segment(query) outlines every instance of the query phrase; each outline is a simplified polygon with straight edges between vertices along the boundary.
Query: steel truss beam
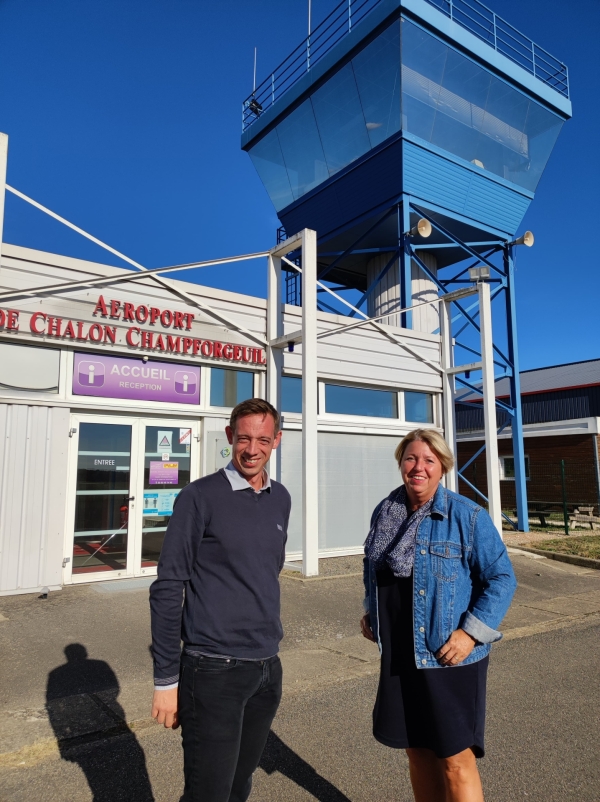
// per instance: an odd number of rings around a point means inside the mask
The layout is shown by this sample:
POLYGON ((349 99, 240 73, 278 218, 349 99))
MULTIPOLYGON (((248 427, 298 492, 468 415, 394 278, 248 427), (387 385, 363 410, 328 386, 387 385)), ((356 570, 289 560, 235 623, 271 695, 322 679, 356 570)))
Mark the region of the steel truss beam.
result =
MULTIPOLYGON (((162 278, 156 274, 164 269, 150 270, 139 263, 90 234, 26 195, 5 183, 5 189, 56 220, 60 222, 119 258, 127 262, 140 271, 140 276, 148 277, 163 288, 199 309, 206 315, 216 319, 242 334, 252 341, 260 345, 265 346, 267 342, 265 338, 247 329, 193 296, 167 279, 162 278)), ((134 277, 126 275, 122 277, 123 281, 130 280, 134 277)), ((256 258, 259 254, 254 254, 249 258, 256 258)))
MULTIPOLYGON (((512 247, 494 231, 489 231, 489 239, 473 242, 465 242, 433 217, 433 213, 424 209, 409 196, 403 194, 376 223, 358 237, 346 251, 327 254, 337 258, 319 275, 321 279, 353 253, 380 252, 394 253, 354 306, 324 285, 319 285, 350 310, 348 317, 362 316, 364 321, 327 332, 320 332, 320 337, 370 323, 389 338, 391 333, 375 321, 388 316, 389 312, 374 319, 366 317, 361 308, 396 261, 400 259, 400 282, 401 308, 393 313, 400 314, 403 328, 412 328, 412 310, 421 305, 411 305, 412 267, 413 261, 438 290, 441 298, 455 304, 457 313, 448 322, 449 334, 454 340, 455 345, 481 358, 480 353, 465 342, 455 340, 466 330, 471 330, 482 338, 481 297, 475 303, 462 305, 459 298, 448 298, 458 285, 474 286, 468 276, 469 269, 482 265, 490 268, 488 304, 505 293, 507 340, 505 349, 493 339, 490 326, 486 340, 487 346, 496 357, 488 364, 487 379, 489 392, 499 378, 509 378, 510 394, 508 403, 494 398, 494 405, 509 416, 499 431, 512 424, 515 467, 515 483, 518 521, 510 524, 528 532, 528 524, 522 418, 518 364, 512 247), (448 247, 464 251, 464 258, 472 260, 465 267, 463 259, 452 276, 437 277, 420 258, 419 252, 448 247), (360 249, 360 243, 395 213, 397 217, 398 245, 396 249, 360 249), (410 234, 410 213, 426 219, 446 241, 429 246, 421 241, 415 245, 410 234), (452 325, 462 319, 463 324, 456 333, 451 332, 452 325), (502 253, 502 265, 497 265, 491 258, 502 253), (501 369, 501 375, 489 374, 493 367, 501 369), (474 248, 485 248, 481 254, 474 248)), ((482 368, 479 362, 451 369, 452 379, 468 391, 453 398, 455 403, 475 394, 486 399, 481 386, 459 375, 482 368)), ((493 439, 492 452, 497 454, 497 433, 494 425, 494 433, 488 432, 486 443, 493 439)), ((498 469, 488 460, 488 476, 495 474, 498 483, 498 469)), ((491 507, 499 508, 499 495, 496 487, 491 507)), ((290 339, 301 341, 301 332, 295 332, 290 339)), ((464 466, 456 473, 470 486, 462 474, 464 466)), ((495 518, 507 517, 499 510, 495 518)), ((489 407, 485 415, 491 420, 489 407)), ((286 240, 288 254, 292 250, 286 240)), ((484 495, 474 487, 479 497, 484 495)), ((450 369, 446 366, 444 374, 450 369)))

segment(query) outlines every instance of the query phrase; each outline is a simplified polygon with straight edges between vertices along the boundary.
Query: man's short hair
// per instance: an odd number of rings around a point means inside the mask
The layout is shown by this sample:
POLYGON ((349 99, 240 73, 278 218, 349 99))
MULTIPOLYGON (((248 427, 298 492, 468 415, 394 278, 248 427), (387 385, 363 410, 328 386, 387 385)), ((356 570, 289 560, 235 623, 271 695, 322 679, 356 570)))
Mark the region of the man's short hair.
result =
POLYGON ((274 431, 276 436, 279 431, 280 425, 280 416, 276 409, 266 400, 258 398, 251 398, 237 404, 232 411, 230 419, 230 427, 235 433, 236 423, 239 418, 251 415, 270 415, 274 421, 274 431))

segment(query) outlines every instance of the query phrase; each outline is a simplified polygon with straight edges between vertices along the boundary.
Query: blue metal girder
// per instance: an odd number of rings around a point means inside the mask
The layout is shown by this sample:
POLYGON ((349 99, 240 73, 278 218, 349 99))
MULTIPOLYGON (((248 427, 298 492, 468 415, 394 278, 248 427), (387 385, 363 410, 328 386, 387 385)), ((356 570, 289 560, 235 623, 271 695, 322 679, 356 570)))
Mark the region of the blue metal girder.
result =
MULTIPOLYGON (((407 195, 402 195, 402 207, 398 211, 397 224, 398 222, 398 239, 400 247, 400 268, 399 272, 400 280, 400 296, 401 308, 406 308, 412 305, 412 276, 411 255, 412 251, 410 237, 409 233, 410 229, 410 197, 407 195)), ((408 329, 412 329, 412 312, 408 311, 401 314, 401 326, 408 329)))
POLYGON ((442 225, 429 215, 418 207, 413 204, 411 204, 412 209, 418 214, 428 220, 433 227, 453 242, 457 243, 460 246, 469 254, 474 258, 483 262, 495 271, 500 272, 496 266, 485 257, 479 254, 468 245, 460 240, 457 236, 453 234, 442 226, 442 225))
POLYGON ((338 257, 319 274, 318 278, 321 279, 342 261, 347 256, 354 251, 357 245, 391 216, 396 211, 395 207, 387 212, 384 216, 368 229, 364 232, 338 257))
MULTIPOLYGON (((464 379, 460 378, 458 374, 455 377, 455 381, 467 387, 478 395, 483 396, 483 393, 481 389, 464 379)), ((508 405, 496 398, 495 401, 495 405, 505 410, 509 415, 514 415, 514 408, 508 405)))
POLYGON ((515 471, 515 488, 517 507, 518 528, 522 531, 529 531, 525 462, 522 413, 519 365, 517 341, 516 310, 514 280, 514 264, 512 252, 512 247, 507 245, 504 252, 504 264, 508 282, 506 294, 506 305, 508 348, 513 368, 512 375, 509 380, 510 384, 510 400, 514 408, 514 413, 512 427, 513 452, 515 471))
MULTIPOLYGON (((437 286, 440 291, 446 294, 447 290, 443 287, 437 278, 427 267, 418 256, 418 255, 411 250, 412 257, 417 263, 426 276, 437 286)), ((459 309, 461 313, 478 332, 480 332, 480 328, 476 322, 458 302, 454 301, 455 305, 459 309)), ((506 357, 495 344, 493 348, 496 352, 503 360, 508 361, 506 357)), ((499 287, 495 292, 496 295, 503 287, 499 287)))

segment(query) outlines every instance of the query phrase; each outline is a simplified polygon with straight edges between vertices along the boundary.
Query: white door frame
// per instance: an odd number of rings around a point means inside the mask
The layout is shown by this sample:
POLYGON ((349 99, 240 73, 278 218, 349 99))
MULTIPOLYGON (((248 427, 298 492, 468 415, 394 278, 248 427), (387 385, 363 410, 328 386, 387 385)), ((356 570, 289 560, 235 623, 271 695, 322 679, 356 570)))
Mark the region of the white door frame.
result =
POLYGON ((188 427, 192 429, 192 446, 190 452, 190 482, 199 478, 201 449, 200 444, 200 419, 185 418, 141 417, 126 415, 89 414, 80 412, 71 414, 67 480, 67 501, 63 572, 63 584, 79 584, 152 575, 156 575, 156 566, 141 568, 142 520, 144 481, 145 435, 146 426, 188 427), (129 503, 129 512, 126 567, 121 570, 73 575, 72 570, 79 436, 82 423, 131 425, 130 477, 129 493, 133 498, 129 503))

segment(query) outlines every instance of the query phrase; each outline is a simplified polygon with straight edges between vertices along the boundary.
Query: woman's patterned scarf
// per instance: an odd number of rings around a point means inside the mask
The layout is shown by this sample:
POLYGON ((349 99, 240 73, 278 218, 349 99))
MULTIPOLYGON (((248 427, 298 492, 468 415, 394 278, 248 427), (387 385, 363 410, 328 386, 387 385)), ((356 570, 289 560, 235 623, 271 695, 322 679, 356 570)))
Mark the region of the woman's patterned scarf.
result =
POLYGON ((430 512, 435 497, 430 498, 426 503, 408 517, 406 486, 402 485, 388 496, 385 500, 365 542, 365 554, 374 564, 377 571, 388 565, 396 577, 409 577, 413 568, 417 531, 420 523, 430 512))

